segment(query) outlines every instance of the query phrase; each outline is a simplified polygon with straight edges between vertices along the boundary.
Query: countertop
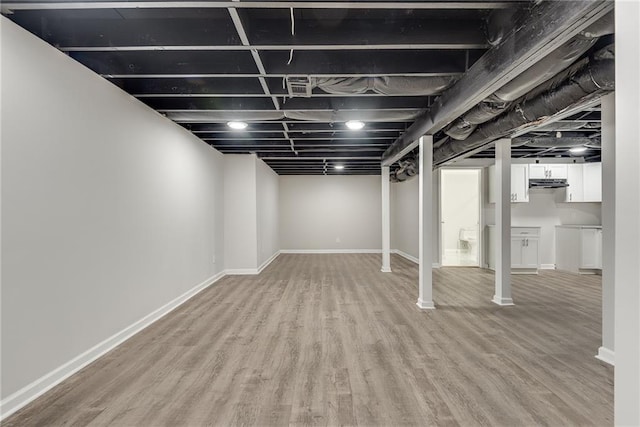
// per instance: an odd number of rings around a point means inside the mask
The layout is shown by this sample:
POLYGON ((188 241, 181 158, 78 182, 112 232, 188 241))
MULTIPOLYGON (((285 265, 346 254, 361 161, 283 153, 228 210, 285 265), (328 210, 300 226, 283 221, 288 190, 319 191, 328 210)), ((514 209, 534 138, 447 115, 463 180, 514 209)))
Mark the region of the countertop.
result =
POLYGON ((556 225, 556 227, 564 228, 568 228, 587 229, 600 229, 603 227, 600 225, 556 225))

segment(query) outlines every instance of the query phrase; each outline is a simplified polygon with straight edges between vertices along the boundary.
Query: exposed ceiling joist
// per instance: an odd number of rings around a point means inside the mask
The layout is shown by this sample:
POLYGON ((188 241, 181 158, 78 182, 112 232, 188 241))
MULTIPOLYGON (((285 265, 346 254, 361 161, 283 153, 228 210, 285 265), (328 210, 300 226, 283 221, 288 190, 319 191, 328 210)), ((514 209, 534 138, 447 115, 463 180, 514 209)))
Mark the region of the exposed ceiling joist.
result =
POLYGON ((102 2, 98 1, 92 2, 35 2, 31 3, 9 2, 2 4, 2 13, 8 13, 19 10, 61 10, 82 9, 135 9, 148 8, 152 9, 165 8, 196 8, 200 9, 213 8, 232 8, 236 9, 247 8, 288 9, 292 8, 299 9, 432 9, 477 9, 486 10, 507 8, 518 2, 510 1, 476 2, 468 1, 402 1, 398 2, 388 1, 279 1, 275 2, 247 1, 239 2, 229 1, 122 1, 102 2))
POLYGON ((502 43, 486 52, 453 86, 443 93, 428 112, 418 119, 384 154, 382 165, 387 166, 396 162, 417 147, 418 139, 424 134, 433 134, 464 113, 564 43, 580 31, 595 22, 613 9, 613 2, 600 0, 585 0, 583 1, 565 1, 541 2, 532 6, 525 22, 508 34, 502 43))

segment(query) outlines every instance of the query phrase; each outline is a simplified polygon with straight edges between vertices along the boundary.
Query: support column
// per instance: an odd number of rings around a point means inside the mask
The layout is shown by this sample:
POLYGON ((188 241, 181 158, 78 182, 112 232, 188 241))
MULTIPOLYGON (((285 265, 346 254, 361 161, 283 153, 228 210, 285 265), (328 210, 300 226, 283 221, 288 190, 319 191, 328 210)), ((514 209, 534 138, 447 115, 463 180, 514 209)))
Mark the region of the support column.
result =
POLYGON ((616 50, 615 83, 617 90, 615 94, 615 133, 616 137, 615 202, 615 359, 614 404, 615 426, 640 426, 640 337, 640 131, 640 121, 637 116, 640 109, 640 36, 640 2, 615 0, 615 24, 616 50))
POLYGON ((602 342, 595 357, 614 366, 614 343, 615 275, 615 160, 615 94, 611 93, 602 98, 602 126, 601 147, 602 169, 602 203, 601 207, 602 223, 602 342))
POLYGON ((496 246, 495 293, 492 301, 497 304, 504 306, 513 305, 513 301, 511 295, 511 139, 500 139, 495 142, 496 184, 496 191, 497 193, 495 210, 496 246))
POLYGON ((390 257, 390 182, 389 178, 390 168, 389 166, 383 166, 382 169, 382 234, 382 265, 381 272, 391 272, 390 257))
POLYGON ((435 309, 432 294, 432 265, 433 259, 432 255, 433 237, 432 205, 433 197, 433 136, 427 135, 420 138, 419 143, 419 260, 419 297, 416 305, 422 309, 435 309))

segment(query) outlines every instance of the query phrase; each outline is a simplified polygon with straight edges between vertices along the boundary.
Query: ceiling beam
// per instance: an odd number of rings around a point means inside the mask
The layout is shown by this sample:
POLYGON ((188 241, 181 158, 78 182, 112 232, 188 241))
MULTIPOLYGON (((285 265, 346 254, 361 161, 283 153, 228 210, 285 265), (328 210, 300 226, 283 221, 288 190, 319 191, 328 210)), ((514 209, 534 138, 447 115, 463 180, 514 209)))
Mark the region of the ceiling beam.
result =
POLYGON ((236 9, 245 8, 288 9, 292 8, 301 9, 436 9, 477 9, 484 10, 509 8, 518 2, 510 1, 477 2, 463 1, 454 2, 450 1, 402 1, 398 2, 388 1, 251 1, 236 2, 232 1, 145 1, 79 2, 72 1, 58 2, 53 1, 28 3, 16 2, 7 2, 2 4, 1 9, 4 14, 19 10, 61 10, 84 9, 136 9, 149 8, 153 9, 170 8, 178 9, 183 8, 231 8, 236 9))
POLYGON ((442 94, 427 113, 418 119, 384 154, 382 165, 387 166, 396 162, 417 147, 418 140, 422 135, 435 133, 441 129, 563 44, 579 32, 612 10, 614 2, 599 0, 585 0, 581 1, 548 1, 535 4, 507 36, 501 44, 489 50, 450 88, 442 94))
POLYGON ((336 77, 440 77, 455 76, 463 74, 463 71, 454 72, 420 71, 405 71, 403 72, 373 72, 355 73, 351 72, 339 73, 314 72, 310 74, 298 73, 271 73, 267 74, 253 73, 148 73, 130 74, 108 73, 98 73, 103 77, 110 79, 152 79, 157 78, 161 79, 172 78, 241 78, 255 78, 264 77, 283 78, 288 76, 293 77, 307 77, 309 76, 327 78, 336 77))
POLYGON ((238 45, 199 45, 195 46, 177 45, 166 46, 154 45, 124 46, 78 46, 58 47, 62 52, 115 52, 132 51, 136 52, 143 51, 241 51, 249 50, 268 51, 282 51, 286 50, 307 51, 357 50, 453 50, 484 49, 488 47, 486 42, 479 41, 474 43, 473 42, 459 43, 454 42, 389 44, 319 44, 309 45, 293 44, 244 46, 238 45))

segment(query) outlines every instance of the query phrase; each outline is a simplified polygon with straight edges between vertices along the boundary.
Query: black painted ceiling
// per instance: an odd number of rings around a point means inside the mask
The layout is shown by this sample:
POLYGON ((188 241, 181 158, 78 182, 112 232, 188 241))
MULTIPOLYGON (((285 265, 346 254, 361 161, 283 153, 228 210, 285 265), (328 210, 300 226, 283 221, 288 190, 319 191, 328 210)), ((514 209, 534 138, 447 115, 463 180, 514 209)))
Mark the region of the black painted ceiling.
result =
MULTIPOLYGON (((484 29, 486 16, 496 8, 523 7, 524 2, 414 1, 396 2, 370 1, 276 2, 271 1, 149 2, 45 2, 36 4, 23 1, 4 3, 3 12, 13 21, 32 32, 151 107, 177 122, 223 153, 255 153, 280 174, 379 174, 381 155, 421 112, 428 110, 443 88, 428 95, 408 91, 385 95, 371 92, 335 95, 316 86, 309 97, 290 97, 284 80, 288 76, 319 78, 380 77, 449 77, 453 83, 489 48, 484 29), (355 132, 344 125, 347 118, 365 121, 365 128, 355 132), (227 122, 235 119, 247 121, 248 127, 241 131, 229 129, 227 122), (344 170, 335 170, 334 165, 344 165, 344 170)), ((567 118, 564 122, 586 123, 599 122, 598 108, 567 118)), ((563 153, 552 150, 514 149, 514 156, 556 156, 563 153)), ((600 130, 589 124, 588 130, 576 125, 576 132, 595 132, 600 130)), ((490 148, 474 157, 494 156, 490 148)), ((553 124, 544 134, 556 134, 553 124)))

